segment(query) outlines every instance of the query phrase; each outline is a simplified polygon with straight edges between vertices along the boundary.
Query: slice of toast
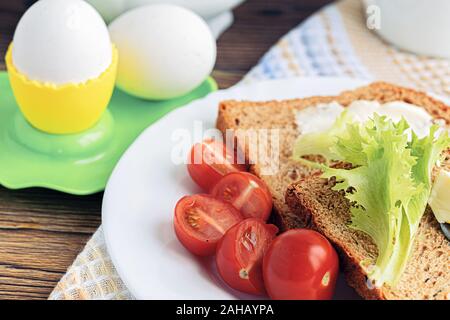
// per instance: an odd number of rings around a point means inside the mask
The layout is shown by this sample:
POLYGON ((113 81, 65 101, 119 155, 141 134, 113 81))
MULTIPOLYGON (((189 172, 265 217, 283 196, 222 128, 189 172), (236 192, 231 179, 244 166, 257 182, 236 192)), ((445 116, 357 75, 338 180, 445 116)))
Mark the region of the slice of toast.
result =
MULTIPOLYGON (((360 262, 366 259, 376 259, 377 249, 369 237, 348 227, 350 214, 349 205, 343 194, 330 190, 334 182, 321 179, 318 172, 302 165, 291 159, 293 143, 301 132, 296 123, 296 111, 309 106, 335 101, 346 107, 355 100, 374 100, 384 103, 394 101, 402 101, 421 106, 436 119, 443 119, 448 126, 450 122, 450 108, 441 102, 421 92, 392 85, 387 83, 377 82, 368 86, 344 92, 338 96, 323 96, 283 101, 256 102, 242 101, 225 101, 220 104, 217 126, 225 135, 228 129, 234 132, 241 130, 270 129, 279 129, 279 169, 275 174, 263 175, 262 165, 253 159, 248 145, 239 146, 245 151, 246 160, 253 164, 250 170, 266 182, 271 192, 274 202, 274 218, 282 230, 305 227, 311 227, 325 235, 335 246, 341 258, 341 263, 348 282, 365 299, 450 299, 450 244, 439 229, 439 225, 429 209, 423 218, 420 229, 416 237, 415 249, 399 284, 395 287, 370 288, 360 262)), ((445 159, 444 166, 450 169, 450 156, 445 159)))

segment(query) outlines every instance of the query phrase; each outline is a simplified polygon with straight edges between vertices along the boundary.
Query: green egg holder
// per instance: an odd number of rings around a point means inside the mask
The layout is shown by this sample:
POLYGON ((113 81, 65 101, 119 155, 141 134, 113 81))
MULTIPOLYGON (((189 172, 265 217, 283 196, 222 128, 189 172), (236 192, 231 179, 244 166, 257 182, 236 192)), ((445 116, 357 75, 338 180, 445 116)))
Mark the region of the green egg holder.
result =
POLYGON ((171 111, 196 99, 200 98, 217 89, 217 83, 210 77, 197 88, 183 97, 164 101, 151 101, 135 98, 117 89, 115 90, 107 110, 97 124, 92 128, 79 134, 63 135, 47 134, 32 127, 25 119, 19 110, 12 92, 6 72, 0 72, 0 184, 11 189, 19 189, 31 187, 42 187, 76 195, 85 195, 95 193, 103 190, 114 167, 121 156, 128 147, 144 129, 171 111))

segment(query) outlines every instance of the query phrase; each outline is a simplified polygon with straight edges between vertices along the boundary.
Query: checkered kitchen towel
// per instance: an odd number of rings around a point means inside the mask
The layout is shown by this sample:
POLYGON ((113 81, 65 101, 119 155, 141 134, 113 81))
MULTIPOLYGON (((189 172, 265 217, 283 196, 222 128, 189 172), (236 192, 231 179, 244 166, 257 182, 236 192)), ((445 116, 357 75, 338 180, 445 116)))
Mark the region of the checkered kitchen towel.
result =
MULTIPOLYGON (((367 28, 363 9, 360 0, 343 0, 324 8, 287 34, 263 57, 258 65, 252 69, 242 82, 247 82, 296 76, 343 76, 367 79, 380 79, 450 97, 450 60, 427 58, 400 51, 385 43, 367 28)), ((51 294, 49 299, 132 299, 133 297, 127 289, 116 272, 106 249, 102 229, 100 227, 51 294)))

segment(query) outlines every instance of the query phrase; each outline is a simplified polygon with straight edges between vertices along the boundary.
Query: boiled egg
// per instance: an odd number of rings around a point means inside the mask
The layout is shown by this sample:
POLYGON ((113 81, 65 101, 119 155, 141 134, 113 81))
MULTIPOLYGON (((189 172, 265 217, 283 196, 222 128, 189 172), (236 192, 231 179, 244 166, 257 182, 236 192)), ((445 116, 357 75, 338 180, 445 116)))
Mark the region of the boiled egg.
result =
POLYGON ((109 29, 112 40, 118 48, 120 58, 117 79, 117 86, 129 94, 146 99, 158 100, 174 98, 186 94, 201 84, 211 72, 215 63, 216 55, 216 45, 214 37, 204 20, 190 10, 175 5, 157 4, 140 7, 127 12, 120 16, 110 24, 109 29))
POLYGON ((100 15, 91 5, 81 0, 39 0, 20 19, 13 37, 12 60, 15 67, 19 72, 31 80, 59 85, 69 83, 79 83, 99 77, 111 64, 113 55, 111 43, 107 27, 100 15))
POLYGON ((81 0, 40 0, 28 9, 19 22, 5 59, 11 86, 18 105, 23 115, 32 126, 39 130, 53 134, 69 134, 81 132, 93 126, 99 121, 108 105, 114 88, 118 61, 117 50, 111 42, 108 30, 103 20, 91 5, 81 0))

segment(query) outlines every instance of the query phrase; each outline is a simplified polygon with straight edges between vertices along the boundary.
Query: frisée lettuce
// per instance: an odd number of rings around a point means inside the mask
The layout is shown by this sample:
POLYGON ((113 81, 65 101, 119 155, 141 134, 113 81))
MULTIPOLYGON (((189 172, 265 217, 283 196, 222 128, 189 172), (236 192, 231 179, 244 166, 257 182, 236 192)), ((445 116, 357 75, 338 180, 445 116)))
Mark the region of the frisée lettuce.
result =
POLYGON ((374 266, 367 261, 361 262, 371 281, 378 287, 384 284, 395 285, 403 272, 410 255, 416 233, 425 210, 431 191, 431 173, 443 151, 450 146, 450 139, 447 132, 438 134, 438 126, 433 126, 430 130, 429 135, 421 139, 409 129, 408 123, 403 119, 396 123, 386 117, 374 114, 373 118, 364 123, 353 122, 349 116, 344 112, 327 132, 307 134, 299 137, 294 146, 293 157, 307 165, 321 168, 324 178, 336 177, 337 183, 334 190, 346 190, 346 196, 352 204, 350 227, 368 234, 378 247, 378 256, 374 266), (329 160, 340 160, 352 164, 352 170, 338 169, 305 160, 301 157, 308 154, 321 154, 329 160))

